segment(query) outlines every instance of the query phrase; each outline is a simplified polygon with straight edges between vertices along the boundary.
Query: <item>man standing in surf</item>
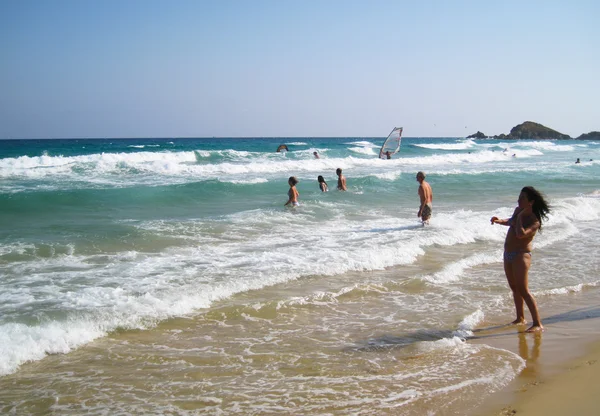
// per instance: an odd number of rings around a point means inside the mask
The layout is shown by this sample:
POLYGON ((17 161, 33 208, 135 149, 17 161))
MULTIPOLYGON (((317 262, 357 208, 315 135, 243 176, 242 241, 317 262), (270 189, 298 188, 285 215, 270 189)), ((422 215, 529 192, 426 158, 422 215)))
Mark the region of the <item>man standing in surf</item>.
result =
POLYGON ((419 171, 416 176, 416 180, 421 184, 418 189, 418 193, 420 198, 420 207, 417 216, 421 218, 423 225, 429 224, 429 220, 431 216, 432 212, 432 203, 433 195, 431 186, 425 181, 425 172, 419 171))
POLYGON ((528 273, 531 263, 531 257, 532 241, 542 223, 542 218, 546 218, 550 210, 542 195, 534 187, 528 186, 522 189, 518 199, 518 205, 510 219, 500 219, 495 216, 491 218, 491 223, 509 226, 504 245, 504 269, 512 293, 516 311, 516 318, 511 324, 525 324, 524 309, 525 302, 532 316, 533 324, 525 332, 532 332, 543 331, 543 328, 536 302, 528 288, 528 273))

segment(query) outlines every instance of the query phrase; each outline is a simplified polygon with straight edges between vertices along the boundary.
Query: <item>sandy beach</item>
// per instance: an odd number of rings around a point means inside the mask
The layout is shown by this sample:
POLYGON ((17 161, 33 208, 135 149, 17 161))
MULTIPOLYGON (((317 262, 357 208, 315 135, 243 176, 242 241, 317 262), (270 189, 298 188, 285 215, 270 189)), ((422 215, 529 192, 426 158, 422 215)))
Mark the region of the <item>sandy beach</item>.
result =
POLYGON ((490 416, 519 415, 527 416, 556 415, 597 415, 600 398, 598 394, 600 382, 600 323, 598 306, 588 306, 547 318, 546 330, 541 336, 521 333, 490 343, 510 349, 519 354, 526 362, 526 367, 519 376, 502 391, 492 396, 475 414, 490 416), (519 338, 515 348, 510 347, 509 339, 519 338))
POLYGON ((586 354, 570 362, 558 373, 550 377, 545 377, 521 386, 519 390, 515 392, 513 401, 500 409, 489 413, 490 416, 519 415, 529 416, 548 415, 597 415, 600 402, 598 395, 598 386, 600 382, 600 342, 596 342, 586 354))

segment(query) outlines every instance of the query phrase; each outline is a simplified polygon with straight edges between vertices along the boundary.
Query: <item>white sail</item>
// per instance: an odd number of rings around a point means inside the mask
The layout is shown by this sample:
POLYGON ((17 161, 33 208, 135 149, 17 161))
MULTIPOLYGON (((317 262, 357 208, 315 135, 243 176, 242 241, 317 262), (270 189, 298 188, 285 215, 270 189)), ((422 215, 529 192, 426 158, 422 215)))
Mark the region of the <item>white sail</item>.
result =
POLYGON ((399 151, 401 143, 401 139, 403 128, 401 127, 395 127, 388 136, 384 142, 380 150, 379 157, 383 159, 391 158, 391 156, 399 151))

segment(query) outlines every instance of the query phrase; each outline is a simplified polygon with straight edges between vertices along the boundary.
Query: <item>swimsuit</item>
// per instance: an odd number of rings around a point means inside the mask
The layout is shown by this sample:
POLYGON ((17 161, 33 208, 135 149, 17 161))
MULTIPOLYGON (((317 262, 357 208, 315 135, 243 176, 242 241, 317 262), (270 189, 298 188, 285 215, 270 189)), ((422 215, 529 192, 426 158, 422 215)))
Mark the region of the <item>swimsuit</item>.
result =
MULTIPOLYGON (((290 205, 294 206, 298 206, 300 205, 298 201, 294 201, 290 203, 292 204, 290 205)), ((291 188, 288 192, 289 199, 290 198, 292 198, 293 194, 293 192, 291 188)))
POLYGON ((531 252, 529 251, 505 251, 504 254, 504 261, 508 263, 513 263, 516 258, 518 254, 522 253, 525 254, 529 254, 531 257, 531 252))
POLYGON ((426 203, 421 212, 421 217, 425 219, 431 217, 432 213, 432 204, 430 203, 426 203))

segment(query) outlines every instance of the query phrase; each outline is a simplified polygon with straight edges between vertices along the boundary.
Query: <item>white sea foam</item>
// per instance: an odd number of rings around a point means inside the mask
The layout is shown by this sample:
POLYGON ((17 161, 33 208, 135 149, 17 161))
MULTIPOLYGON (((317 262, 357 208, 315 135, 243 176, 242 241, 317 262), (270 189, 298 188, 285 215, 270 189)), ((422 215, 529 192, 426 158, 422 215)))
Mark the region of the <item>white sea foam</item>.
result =
POLYGON ((467 139, 458 143, 450 144, 444 144, 440 143, 438 144, 434 143, 426 144, 414 144, 414 146, 424 148, 436 150, 464 150, 472 148, 477 144, 472 140, 467 139))
MULTIPOLYGON (((543 154, 537 149, 524 149, 516 151, 517 158, 511 158, 509 154, 487 150, 469 153, 451 153, 411 157, 402 156, 388 161, 377 159, 377 148, 366 141, 363 146, 347 149, 356 156, 314 159, 311 151, 299 151, 287 158, 276 152, 262 153, 231 150, 175 152, 170 151, 126 153, 107 153, 66 157, 58 156, 21 157, 0 159, 0 177, 7 180, 0 186, 3 192, 21 192, 27 189, 21 180, 32 180, 35 188, 61 189, 67 187, 92 185, 121 187, 151 184, 162 185, 209 180, 231 181, 240 179, 240 175, 245 175, 247 180, 255 181, 259 178, 269 179, 293 171, 296 175, 305 173, 310 177, 328 170, 334 171, 338 167, 353 171, 353 175, 389 178, 389 166, 404 170, 425 169, 429 172, 441 175, 462 174, 479 174, 489 172, 512 172, 520 170, 538 171, 555 170, 558 164, 550 162, 528 165, 517 164, 518 159, 533 158, 543 154), (47 179, 51 184, 41 182, 47 179)), ((565 169, 573 167, 571 161, 562 163, 565 169)))
POLYGON ((0 324, 0 363, 0 376, 14 372, 22 363, 41 359, 48 354, 67 353, 73 349, 105 334, 105 332, 97 328, 97 324, 92 321, 81 321, 72 320, 65 322, 50 322, 35 326, 14 323, 0 324))
POLYGON ((575 150, 574 146, 570 145, 561 145, 551 141, 522 141, 513 143, 513 147, 518 148, 530 148, 547 151, 551 151, 562 152, 571 151, 575 150))
MULTIPOLYGON (((341 274, 349 271, 378 270, 395 265, 412 263, 430 245, 452 245, 473 240, 477 234, 476 228, 458 233, 451 229, 432 227, 417 233, 405 220, 387 217, 349 223, 342 218, 321 225, 317 228, 307 227, 302 214, 275 217, 260 209, 229 216, 215 224, 237 234, 236 239, 206 238, 210 223, 197 224, 205 231, 195 230, 181 223, 153 222, 143 223, 139 226, 156 234, 180 236, 182 227, 203 243, 197 246, 154 254, 127 252, 110 255, 99 266, 95 266, 94 255, 77 255, 52 256, 42 261, 12 265, 14 274, 29 276, 32 282, 53 279, 55 290, 42 295, 46 302, 51 300, 70 317, 60 324, 51 337, 34 348, 4 359, 3 368, 13 371, 24 361, 39 359, 41 351, 54 352, 56 348, 65 351, 118 328, 144 328, 169 317, 183 315, 238 293, 256 289, 304 276, 341 274), (81 289, 67 285, 73 280, 88 281, 81 289), (295 250, 288 250, 290 233, 294 235, 295 250), (70 287, 67 296, 61 294, 64 287, 70 287), (85 332, 77 334, 78 327, 86 328, 85 332), (243 235, 234 229, 243 226, 243 235), (389 229, 389 232, 372 232, 379 229, 389 229), (268 231, 270 235, 266 239, 263 233, 268 231)), ((14 289, 3 293, 4 308, 24 308, 34 292, 18 292, 14 289)), ((331 302, 346 291, 335 294, 314 295, 308 302, 331 302)), ((20 331, 7 331, 6 345, 12 348, 21 340, 20 331)), ((39 336, 44 338, 44 331, 41 327, 39 336)))
POLYGON ((392 171, 388 172, 381 173, 375 174, 373 174, 374 177, 385 180, 393 181, 397 179, 401 176, 402 172, 398 171, 395 172, 392 171))
POLYGON ((422 279, 431 283, 440 284, 457 281, 464 274, 465 270, 478 266, 496 263, 502 261, 502 250, 497 250, 492 253, 478 253, 449 264, 440 271, 432 275, 423 276, 422 279))
POLYGON ((461 339, 465 339, 473 335, 473 331, 478 324, 482 322, 484 318, 484 314, 482 310, 478 310, 465 317, 459 324, 457 330, 454 331, 453 335, 461 339))
POLYGON ((380 148, 381 146, 368 141, 357 141, 348 143, 345 144, 359 146, 363 147, 380 148))
POLYGON ((378 151, 376 149, 368 147, 352 147, 348 149, 352 152, 363 155, 367 155, 372 156, 378 155, 378 151))
POLYGON ((241 180, 237 180, 233 179, 228 181, 226 180, 221 181, 223 182, 227 182, 237 184, 248 184, 267 183, 269 179, 263 178, 253 178, 255 179, 241 180))
POLYGON ((549 289, 537 291, 535 293, 536 296, 566 295, 568 294, 580 292, 586 289, 590 288, 594 288, 600 286, 600 281, 594 281, 596 282, 582 283, 575 285, 563 287, 549 289))

